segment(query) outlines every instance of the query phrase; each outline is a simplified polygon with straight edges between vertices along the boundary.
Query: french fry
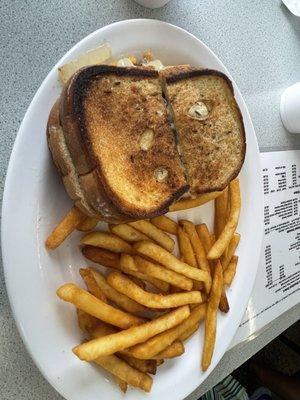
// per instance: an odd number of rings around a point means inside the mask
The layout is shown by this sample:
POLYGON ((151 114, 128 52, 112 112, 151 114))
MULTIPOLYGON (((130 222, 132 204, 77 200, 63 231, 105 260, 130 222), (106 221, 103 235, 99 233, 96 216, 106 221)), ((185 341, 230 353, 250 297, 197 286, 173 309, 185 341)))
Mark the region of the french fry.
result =
POLYGON ((124 223, 125 224, 109 225, 109 227, 110 231, 124 240, 128 242, 134 242, 142 240, 149 240, 149 238, 141 232, 129 225, 124 223))
POLYGON ((164 360, 162 359, 158 360, 156 360, 157 366, 159 366, 164 363, 164 360))
MULTIPOLYGON (((140 388, 144 390, 148 388, 149 384, 153 380, 146 374, 142 374, 139 372, 147 372, 145 371, 141 371, 136 368, 132 365, 131 366, 133 357, 129 357, 123 356, 117 353, 118 356, 114 355, 110 355, 101 357, 95 360, 96 363, 113 374, 114 375, 119 386, 122 391, 126 393, 127 387, 127 382, 132 385, 140 388), (126 360, 130 359, 131 363, 126 360), (119 361, 123 360, 123 362, 119 361), (150 382, 149 377, 151 380, 150 382)), ((116 329, 111 326, 104 323, 100 322, 98 326, 91 332, 90 332, 92 336, 97 338, 102 337, 111 333, 115 333, 116 329)), ((135 360, 138 362, 143 360, 135 360)), ((151 384, 149 389, 150 391, 151 384)))
POLYGON ((104 276, 100 272, 89 268, 84 269, 80 269, 81 275, 83 270, 86 275, 91 276, 95 280, 96 284, 100 290, 107 298, 111 300, 122 309, 130 313, 134 313, 139 312, 146 311, 146 308, 142 306, 138 303, 117 291, 112 287, 108 284, 104 276))
POLYGON ((162 309, 178 307, 183 305, 190 304, 201 303, 202 301, 201 293, 198 291, 185 292, 172 294, 165 294, 165 295, 147 292, 142 289, 128 278, 124 275, 118 272, 111 272, 107 278, 107 282, 117 291, 125 295, 134 300, 138 303, 150 308, 157 309, 155 308, 162 309))
POLYGON ((209 282, 210 280, 210 276, 207 271, 204 271, 193 267, 181 261, 173 255, 161 247, 153 243, 145 241, 142 241, 134 244, 134 248, 138 253, 148 257, 172 270, 185 276, 198 281, 209 282))
POLYGON ((226 286, 230 286, 234 277, 236 273, 236 269, 238 261, 238 256, 233 256, 231 261, 224 272, 223 273, 223 279, 224 283, 226 286))
POLYGON ((217 312, 219 305, 221 295, 222 291, 222 266, 219 260, 216 262, 211 290, 208 302, 206 315, 205 322, 205 330, 204 341, 201 366, 202 364, 202 370, 206 371, 209 366, 210 365, 214 349, 216 336, 217 312))
POLYGON ((150 283, 156 287, 158 289, 163 292, 167 292, 169 291, 169 287, 170 285, 166 282, 157 279, 140 272, 135 264, 134 259, 131 255, 126 254, 122 254, 121 256, 120 263, 120 270, 125 273, 133 276, 143 280, 150 283))
POLYGON ((212 245, 212 242, 210 234, 206 224, 204 223, 197 225, 196 228, 197 233, 203 245, 206 252, 207 254, 210 249, 212 245))
POLYGON ((82 289, 75 285, 70 283, 62 286, 56 292, 59 298, 65 301, 69 302, 73 304, 78 308, 97 318, 106 322, 124 329, 141 324, 146 321, 143 319, 124 312, 109 305, 94 296, 88 292, 82 289))
POLYGON ((91 333, 91 335, 93 338, 97 338, 112 334, 113 333, 115 333, 119 331, 118 328, 117 328, 102 321, 98 321, 98 323, 91 333))
POLYGON ((221 259, 221 263, 224 271, 225 271, 231 260, 233 256, 240 241, 240 234, 236 233, 235 232, 228 246, 227 252, 226 255, 222 255, 221 259))
MULTIPOLYGON (((146 287, 146 283, 143 280, 132 275, 131 275, 130 279, 139 286, 143 289, 147 288, 146 287)), ((127 273, 126 275, 128 275, 127 273)))
POLYGON ((55 249, 75 230, 77 226, 87 218, 79 209, 74 206, 71 209, 58 224, 51 233, 48 237, 45 243, 47 249, 51 249, 51 250, 55 249))
POLYGON ((225 189, 220 196, 215 199, 215 205, 214 203, 215 209, 214 224, 214 232, 217 238, 219 237, 225 226, 227 218, 228 202, 228 188, 225 188, 225 189))
POLYGON ((76 310, 77 312, 77 316, 78 324, 80 328, 83 332, 91 333, 97 326, 99 322, 99 320, 91 315, 77 308, 76 310))
POLYGON ((197 267, 197 262, 189 237, 182 227, 178 225, 177 233, 178 235, 178 242, 180 253, 183 258, 183 261, 190 265, 194 267, 197 267))
POLYGON ((166 233, 159 229, 150 222, 145 220, 141 220, 139 221, 131 222, 128 224, 146 235, 151 239, 160 245, 167 250, 171 252, 174 250, 175 243, 173 239, 166 234, 166 233))
POLYGON ((203 245, 198 235, 195 227, 193 223, 189 221, 185 220, 181 220, 180 223, 189 237, 192 247, 194 251, 198 266, 198 267, 204 271, 206 271, 209 277, 204 283, 206 293, 209 293, 211 285, 211 279, 210 266, 206 256, 206 253, 203 245))
POLYGON ((150 220, 153 225, 162 230, 171 234, 176 235, 177 233, 177 223, 168 217, 163 215, 161 216, 155 217, 150 220))
POLYGON ((151 321, 145 323, 139 326, 130 328, 122 331, 89 341, 78 346, 73 349, 73 351, 81 360, 91 361, 103 355, 109 355, 137 344, 146 341, 152 337, 178 324, 188 317, 190 313, 189 306, 182 306, 151 321))
POLYGON ((204 318, 206 310, 206 305, 197 305, 191 312, 189 317, 179 324, 174 327, 155 336, 151 338, 147 341, 130 348, 130 352, 135 358, 142 359, 152 359, 156 355, 165 349, 178 339, 189 329, 200 322, 200 320, 204 318))
POLYGON ((190 221, 185 220, 181 220, 180 223, 189 237, 192 247, 194 251, 198 266, 200 268, 210 273, 210 268, 209 263, 206 257, 206 254, 205 249, 198 235, 194 224, 190 221))
POLYGON ((86 217, 86 218, 84 221, 77 225, 77 230, 82 231, 90 231, 94 229, 97 225, 99 221, 98 219, 90 217, 86 217))
MULTIPOLYGON (((156 373, 156 368, 157 364, 155 360, 145 360, 137 359, 131 355, 130 351, 126 350, 126 349, 116 353, 116 355, 125 361, 134 368, 142 372, 154 374, 156 373)), ((101 321, 98 324, 91 333, 92 337, 95 338, 103 337, 103 336, 118 332, 118 330, 112 326, 105 323, 101 321)))
POLYGON ((89 269, 80 269, 79 272, 86 285, 89 292, 96 297, 104 302, 107 302, 106 296, 97 283, 94 277, 89 269))
POLYGON ((208 259, 216 259, 220 258, 228 246, 235 231, 238 223, 240 213, 241 203, 239 182, 237 178, 231 182, 229 186, 230 206, 230 211, 228 219, 226 224, 218 239, 216 241, 210 250, 208 254, 208 259))
POLYGON ((154 360, 141 360, 131 356, 125 354, 119 353, 117 353, 119 358, 123 359, 125 361, 132 367, 140 371, 145 373, 149 373, 154 375, 156 374, 157 366, 157 362, 154 360))
POLYGON ((230 309, 226 293, 224 283, 223 285, 220 300, 219 304, 219 308, 221 312, 227 313, 229 310, 230 309))
POLYGON ((173 271, 169 270, 162 266, 151 262, 139 256, 134 256, 134 260, 138 270, 145 274, 161 280, 169 283, 177 287, 188 291, 192 289, 193 285, 193 281, 186 277, 173 271))
MULTIPOLYGON (((182 261, 192 266, 198 268, 197 263, 195 255, 188 235, 187 234, 183 229, 183 228, 178 225, 178 228, 177 233, 179 249, 182 261)), ((198 281, 193 280, 193 289, 196 290, 201 290, 203 287, 203 283, 198 281)))
POLYGON ((121 391, 125 394, 127 391, 128 386, 126 382, 121 379, 117 377, 115 378, 118 385, 121 391))
POLYGON ((198 329, 200 324, 198 323, 196 323, 196 324, 187 329, 183 334, 177 338, 183 342, 191 337, 198 329))
POLYGON ((153 357, 154 360, 169 359, 177 357, 183 354, 185 350, 184 347, 183 343, 180 341, 178 340, 174 342, 169 346, 161 352, 153 357))
POLYGON ((128 253, 132 253, 132 247, 126 242, 124 240, 113 234, 105 232, 91 232, 84 236, 81 240, 81 244, 89 245, 102 248, 116 253, 120 253, 124 252, 128 253))
MULTIPOLYGON (((226 293, 224 283, 223 284, 222 291, 219 304, 219 308, 221 312, 227 313, 228 312, 230 308, 226 293)), ((214 234, 210 236, 210 247, 207 247, 206 249, 207 253, 211 247, 215 242, 215 234, 214 234)), ((210 262, 212 266, 213 271, 214 270, 216 262, 216 260, 211 260, 210 262)), ((209 243, 208 239, 207 237, 207 242, 209 243)))
POLYGON ((152 384, 152 378, 148 375, 133 368, 127 363, 116 356, 112 354, 113 355, 108 355, 99 357, 93 360, 97 364, 114 375, 115 376, 133 386, 141 389, 147 392, 150 392, 152 384))
POLYGON ((104 267, 118 268, 118 267, 120 263, 120 256, 118 253, 114 253, 110 251, 96 247, 88 245, 84 245, 82 249, 82 252, 85 257, 90 260, 101 265, 106 266, 104 267))
POLYGON ((188 209, 200 206, 216 198, 221 195, 222 192, 213 192, 209 193, 205 193, 194 199, 188 198, 179 200, 177 202, 170 206, 169 211, 176 211, 188 209))

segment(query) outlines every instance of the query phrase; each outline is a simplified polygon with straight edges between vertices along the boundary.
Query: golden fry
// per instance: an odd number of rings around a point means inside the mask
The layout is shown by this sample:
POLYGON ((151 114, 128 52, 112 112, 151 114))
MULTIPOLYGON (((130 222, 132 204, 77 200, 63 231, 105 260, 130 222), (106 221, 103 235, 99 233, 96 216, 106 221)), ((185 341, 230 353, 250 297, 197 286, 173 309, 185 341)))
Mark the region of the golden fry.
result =
POLYGON ((208 261, 206 257, 206 253, 203 245, 197 233, 196 229, 194 225, 191 221, 183 220, 181 220, 180 223, 189 237, 191 244, 195 254, 198 266, 200 268, 210 273, 210 269, 208 261))
POLYGON ((209 276, 209 280, 208 278, 204 283, 206 293, 209 293, 211 285, 210 265, 207 259, 205 250, 203 245, 198 235, 195 227, 193 223, 189 221, 185 220, 181 220, 180 223, 183 227, 185 231, 188 235, 197 260, 198 267, 204 271, 206 271, 209 276))
POLYGON ((168 283, 152 277, 141 272, 140 272, 135 264, 134 259, 131 255, 126 254, 122 254, 121 256, 120 263, 120 270, 125 273, 133 276, 143 280, 150 283, 156 287, 158 289, 163 292, 167 292, 169 291, 169 287, 170 285, 168 283))
POLYGON ((75 230, 77 226, 87 218, 79 209, 74 206, 71 209, 58 224, 51 233, 46 240, 45 244, 47 248, 52 250, 56 248, 75 230))
POLYGON ((230 309, 228 301, 225 290, 225 287, 223 283, 222 291, 220 299, 219 306, 220 311, 227 313, 229 310, 230 309))
POLYGON ((193 286, 193 281, 186 277, 173 271, 169 270, 162 266, 151 262, 139 256, 134 256, 134 260, 137 267, 139 271, 153 277, 169 283, 175 286, 184 290, 191 290, 193 286))
POLYGON ((163 215, 161 216, 155 217, 151 219, 151 223, 160 229, 171 234, 176 235, 177 233, 177 223, 168 217, 163 215))
POLYGON ((100 272, 93 269, 88 268, 83 271, 87 271, 93 277, 97 285, 107 298, 111 300, 122 309, 130 313, 134 313, 139 312, 146 311, 146 308, 142 306, 133 300, 117 291, 112 287, 108 284, 104 276, 100 272))
MULTIPOLYGON (((138 387, 142 389, 147 391, 151 389, 152 379, 146 374, 142 374, 139 372, 146 372, 139 370, 129 363, 124 357, 120 360, 120 355, 118 352, 118 357, 115 355, 102 356, 95 360, 94 360, 97 364, 101 366, 113 374, 117 379, 116 379, 121 389, 121 390, 125 390, 125 384, 128 383, 133 386, 138 387)), ((100 321, 99 324, 91 333, 94 338, 99 338, 107 335, 113 333, 117 332, 115 328, 100 321)), ((132 359, 134 357, 127 357, 132 359)), ((143 361, 141 360, 135 360, 138 361, 143 361)))
POLYGON ((106 370, 113 374, 115 376, 133 386, 141 389, 147 392, 150 392, 152 384, 152 378, 148 375, 133 368, 124 361, 120 359, 116 356, 112 354, 113 355, 108 355, 99 357, 93 360, 96 363, 106 370))
MULTIPOLYGON (((183 229, 183 228, 178 225, 178 228, 177 233, 179 249, 181 257, 181 260, 190 265, 197 268, 197 263, 195 255, 188 235, 187 234, 183 229)), ((193 280, 193 289, 196 290, 201 290, 203 287, 203 283, 198 281, 193 280)))
POLYGON ((233 256, 240 241, 240 234, 236 233, 235 232, 229 244, 226 255, 221 257, 221 263, 224 271, 225 271, 231 260, 233 256))
MULTIPOLYGON (((147 288, 146 287, 146 283, 143 280, 132 275, 131 274, 130 278, 132 281, 143 289, 147 288)), ((127 273, 126 275, 128 275, 127 273)))
POLYGON ((133 356, 139 359, 152 359, 156 355, 165 349, 169 346, 183 334, 189 329, 199 322, 200 320, 204 318, 206 310, 206 305, 197 305, 191 312, 189 317, 179 324, 174 327, 159 334, 151 338, 147 341, 130 348, 130 351, 133 356))
POLYGON ((84 245, 82 249, 82 252, 85 257, 90 260, 101 265, 106 266, 104 267, 118 268, 118 267, 120 263, 120 256, 118 253, 114 253, 108 250, 103 249, 96 247, 88 245, 84 245))
POLYGON ((227 220, 228 200, 228 188, 225 188, 225 189, 220 196, 215 199, 215 205, 214 228, 214 232, 217 238, 219 237, 225 226, 227 220))
POLYGON ((97 283, 94 277, 89 269, 84 269, 80 268, 79 272, 86 285, 88 290, 91 294, 104 302, 108 302, 105 295, 97 283))
POLYGON ((173 255, 161 247, 153 243, 145 241, 142 241, 135 244, 134 248, 138 253, 148 257, 172 270, 185 276, 198 281, 209 282, 210 280, 210 276, 207 271, 204 271, 193 267, 181 261, 173 255))
POLYGON ((231 261, 224 272, 223 271, 223 276, 224 284, 228 286, 230 286, 235 275, 238 261, 238 257, 237 256, 233 256, 231 261))
POLYGON ((160 333, 178 324, 188 317, 190 313, 189 306, 182 306, 165 314, 158 318, 138 326, 127 329, 122 331, 89 341, 78 346, 73 349, 73 351, 81 360, 91 361, 103 355, 109 355, 137 344, 143 342, 160 333))
POLYGON ((82 231, 90 231, 94 229, 97 225, 99 221, 98 219, 90 217, 86 217, 86 219, 77 226, 77 230, 82 231))
POLYGON ((149 373, 155 375, 156 373, 157 368, 157 364, 155 360, 141 360, 131 356, 119 353, 118 352, 118 357, 122 359, 127 362, 130 366, 140 371, 145 373, 149 373))
POLYGON ((178 242, 180 253, 183 258, 183 261, 188 264, 194 267, 197 267, 197 262, 189 237, 182 227, 178 226, 177 235, 178 233, 178 242))
POLYGON ((87 245, 91 245, 97 247, 103 248, 110 251, 117 253, 123 253, 121 252, 132 253, 132 247, 126 242, 124 240, 113 234, 105 232, 91 232, 86 235, 81 239, 81 243, 87 245))
POLYGON ((241 203, 239 182, 237 178, 231 182, 229 186, 230 204, 231 204, 230 209, 230 213, 226 224, 222 232, 210 250, 208 254, 208 259, 216 259, 220 258, 228 246, 235 231, 238 223, 240 213, 241 203))
POLYGON ((156 242, 160 245, 167 250, 171 252, 174 250, 175 243, 173 239, 166 234, 166 233, 159 229, 154 225, 151 222, 143 220, 132 222, 128 224, 146 235, 151 239, 156 242))
POLYGON ((109 305, 94 296, 88 292, 80 288, 75 285, 70 283, 62 286, 56 292, 58 296, 63 300, 69 302, 73 304, 78 308, 97 318, 106 322, 124 329, 141 324, 146 321, 143 319, 124 312, 109 305))
POLYGON ((109 227, 110 231, 124 240, 128 242, 134 242, 142 240, 149 240, 149 237, 148 237, 141 232, 129 225, 124 223, 125 224, 109 225, 109 227))
POLYGON ((182 199, 170 206, 169 211, 176 211, 188 209, 200 206, 212 200, 213 200, 222 194, 222 192, 212 192, 210 193, 205 193, 194 199, 186 198, 188 199, 182 199))
MULTIPOLYGON (((221 312, 227 313, 228 312, 230 308, 225 289, 224 282, 223 283, 223 284, 221 296, 219 304, 219 308, 221 312)), ((215 242, 215 234, 212 234, 210 238, 211 245, 209 249, 208 248, 207 252, 215 242)), ((210 262, 213 268, 214 269, 216 262, 216 260, 211 260, 210 262)), ((224 272, 224 269, 222 263, 221 264, 224 272)))
POLYGON ((209 366, 210 365, 214 349, 216 336, 217 310, 218 310, 222 289, 223 282, 222 281, 222 267, 220 261, 218 260, 215 266, 215 268, 211 291, 208 302, 205 323, 205 332, 203 349, 202 360, 202 370, 206 371, 209 366))
POLYGON ((154 356, 153 355, 153 359, 158 360, 165 359, 169 359, 177 357, 183 354, 185 350, 184 347, 183 343, 180 341, 178 340, 174 342, 169 346, 161 352, 154 356))
MULTIPOLYGON (((145 360, 137 359, 131 355, 129 351, 125 349, 125 350, 116 353, 119 357, 125 361, 134 368, 142 372, 154 374, 156 373, 156 365, 157 365, 155 360, 145 360)), ((98 324, 93 330, 91 334, 93 338, 97 338, 105 336, 114 333, 118 332, 118 330, 112 326, 105 323, 101 321, 98 324)))
POLYGON ((204 223, 197 225, 196 228, 197 233, 203 245, 206 252, 207 253, 208 253, 212 245, 212 239, 206 224, 204 223))
POLYGON ((196 324, 187 329, 183 334, 177 338, 183 342, 191 337, 198 329, 200 324, 198 323, 196 323, 196 324))
POLYGON ((91 315, 77 308, 76 310, 77 312, 77 316, 78 324, 80 328, 83 332, 91 333, 97 326, 99 322, 99 320, 91 315))
POLYGON ((117 377, 115 378, 118 385, 121 391, 125 394, 127 391, 128 386, 126 382, 121 379, 117 377))
POLYGON ((137 285, 124 275, 118 272, 111 272, 107 278, 107 282, 115 289, 119 292, 125 295, 134 300, 138 303, 150 308, 158 309, 162 309, 178 307, 183 305, 190 304, 201 303, 202 301, 201 293, 198 291, 185 292, 172 294, 166 294, 164 295, 160 294, 152 293, 145 291, 137 285))

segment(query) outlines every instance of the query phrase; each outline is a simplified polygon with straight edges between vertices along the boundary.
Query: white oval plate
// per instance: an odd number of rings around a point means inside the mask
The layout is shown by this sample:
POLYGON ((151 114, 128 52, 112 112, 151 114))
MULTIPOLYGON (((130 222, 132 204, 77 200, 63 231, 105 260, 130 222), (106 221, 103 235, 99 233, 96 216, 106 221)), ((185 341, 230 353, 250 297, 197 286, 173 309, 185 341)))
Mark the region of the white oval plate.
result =
MULTIPOLYGON (((79 282, 78 268, 86 264, 78 248, 79 233, 74 234, 57 250, 51 253, 45 250, 44 239, 70 206, 69 200, 52 163, 47 146, 45 129, 49 112, 61 91, 57 73, 57 67, 105 41, 109 42, 114 54, 129 54, 137 50, 152 49, 156 57, 168 64, 189 63, 193 65, 218 69, 230 76, 226 68, 210 49, 194 36, 175 26, 155 20, 128 20, 109 25, 89 35, 72 48, 51 71, 37 92, 22 122, 10 160, 4 194, 2 228, 3 255, 6 281, 10 302, 17 325, 27 348, 40 370, 57 391, 69 400, 124 399, 112 377, 95 366, 80 361, 70 350, 82 339, 76 320, 73 307, 56 298, 55 291, 64 282, 79 282)), ((202 348, 203 332, 196 333, 187 343, 185 354, 180 358, 166 362, 158 370, 151 393, 147 395, 137 389, 129 389, 125 399, 182 399, 194 390, 211 372, 227 349, 237 329, 249 299, 257 270, 262 234, 262 214, 263 206, 259 151, 253 127, 246 106, 238 89, 234 83, 236 98, 243 115, 247 137, 247 156, 240 176, 242 196, 242 212, 238 229, 242 236, 238 252, 240 258, 236 277, 228 294, 231 309, 227 315, 219 314, 216 344, 211 366, 205 374, 200 371, 200 360, 202 348)), ((211 225, 212 208, 211 204, 193 210, 172 215, 176 218, 190 218, 196 223, 204 221, 211 225)))

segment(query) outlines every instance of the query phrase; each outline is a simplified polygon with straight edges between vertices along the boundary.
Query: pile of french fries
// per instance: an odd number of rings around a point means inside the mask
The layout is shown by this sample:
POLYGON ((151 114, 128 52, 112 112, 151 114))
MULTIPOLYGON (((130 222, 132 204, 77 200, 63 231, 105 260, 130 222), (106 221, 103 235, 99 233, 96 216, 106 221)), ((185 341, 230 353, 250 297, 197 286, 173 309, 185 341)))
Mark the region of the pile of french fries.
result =
POLYGON ((238 259, 235 253, 241 236, 236 232, 241 205, 239 181, 235 178, 224 191, 205 194, 195 199, 183 199, 174 204, 170 210, 175 211, 195 207, 214 199, 214 231, 210 233, 205 223, 194 225, 191 221, 185 220, 174 221, 166 216, 159 216, 148 221, 144 220, 108 226, 108 231, 94 231, 99 221, 85 216, 74 206, 46 239, 46 248, 55 249, 76 229, 87 232, 81 239, 82 253, 87 259, 107 268, 107 275, 93 267, 80 269, 80 274, 86 286, 85 290, 72 283, 65 284, 57 290, 58 297, 76 306, 79 326, 87 338, 73 349, 74 354, 82 360, 96 363, 114 376, 121 390, 125 393, 128 385, 139 388, 147 392, 151 391, 152 377, 158 366, 168 359, 177 357, 184 353, 184 343, 203 323, 204 327, 204 339, 201 366, 203 371, 207 370, 212 360, 216 337, 218 309, 226 314, 230 310, 225 288, 230 286, 235 275, 238 259), (173 255, 176 239, 178 243, 179 255, 173 255))

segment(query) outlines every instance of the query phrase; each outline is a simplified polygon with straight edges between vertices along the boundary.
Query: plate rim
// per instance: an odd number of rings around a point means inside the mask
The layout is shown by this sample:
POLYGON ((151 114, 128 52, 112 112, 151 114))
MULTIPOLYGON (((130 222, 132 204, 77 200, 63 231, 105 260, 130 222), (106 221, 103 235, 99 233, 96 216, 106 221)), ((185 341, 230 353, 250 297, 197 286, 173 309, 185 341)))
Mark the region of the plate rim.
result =
MULTIPOLYGON (((257 139, 251 117, 248 110, 246 103, 240 91, 227 68, 219 58, 201 39, 182 28, 173 24, 159 20, 143 18, 128 19, 115 22, 104 26, 92 32, 73 45, 59 60, 48 73, 42 82, 32 99, 24 115, 14 142, 7 169, 4 186, 1 221, 1 237, 2 253, 4 276, 6 290, 15 323, 27 351, 42 375, 56 391, 67 399, 71 398, 65 392, 62 385, 58 385, 57 382, 48 375, 46 370, 40 364, 39 357, 34 353, 18 318, 13 298, 12 282, 9 282, 9 255, 7 249, 6 239, 7 219, 9 218, 7 210, 8 206, 8 199, 11 192, 10 188, 12 180, 13 168, 17 154, 19 150, 21 138, 27 121, 31 113, 40 94, 44 89, 50 77, 71 53, 84 42, 96 36, 100 35, 102 31, 108 28, 112 28, 117 25, 136 24, 141 23, 167 25, 176 30, 197 40, 204 47, 207 52, 217 60, 233 82, 235 92, 238 92, 244 105, 242 115, 246 114, 254 134, 253 138, 257 153, 259 154, 259 149, 257 139)), ((247 297, 247 302, 243 312, 238 320, 240 322, 246 309, 253 287, 259 264, 259 256, 262 244, 263 234, 263 208, 261 207, 260 218, 257 224, 259 235, 258 243, 260 243, 256 264, 253 276, 251 288, 247 297)), ((209 374, 213 371, 229 348, 231 342, 234 336, 233 335, 221 357, 219 357, 213 368, 209 370, 209 374)), ((196 383, 191 391, 185 394, 183 398, 195 392, 204 381, 204 379, 200 384, 196 383)), ((259 190, 259 203, 263 206, 263 191, 261 186, 261 190, 259 190)), ((262 181, 261 167, 260 169, 260 180, 262 181)), ((261 166, 261 161, 259 156, 259 166, 261 166)))

